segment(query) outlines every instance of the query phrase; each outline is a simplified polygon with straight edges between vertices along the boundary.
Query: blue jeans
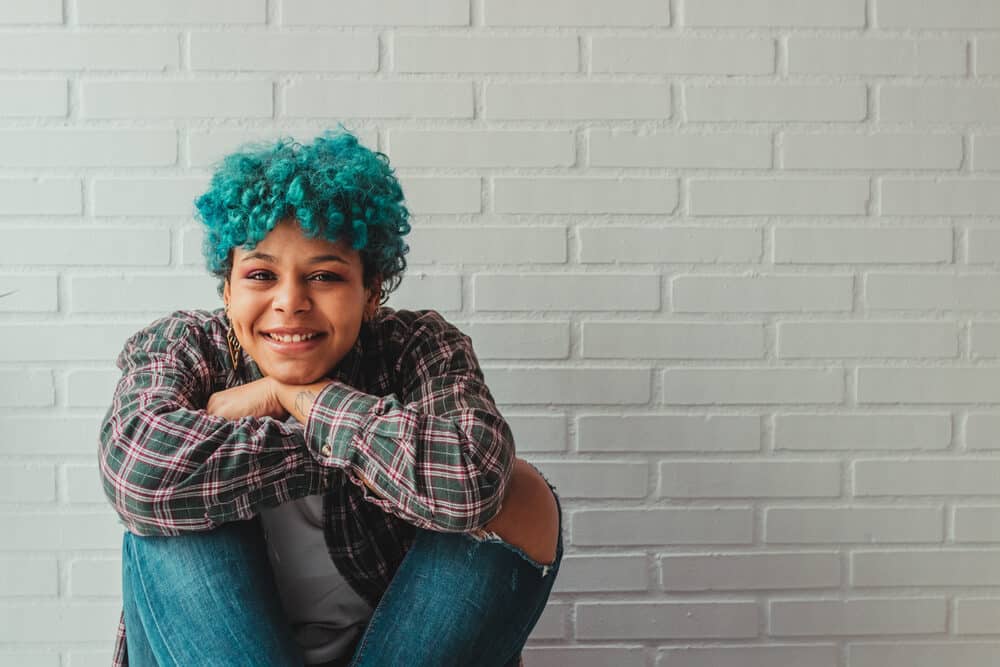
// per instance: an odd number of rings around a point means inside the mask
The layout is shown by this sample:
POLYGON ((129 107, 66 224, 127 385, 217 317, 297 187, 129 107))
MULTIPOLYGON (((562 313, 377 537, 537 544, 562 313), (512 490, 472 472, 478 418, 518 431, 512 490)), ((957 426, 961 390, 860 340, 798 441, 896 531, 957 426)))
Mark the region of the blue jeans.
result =
MULTIPOLYGON (((123 543, 123 596, 130 666, 302 666, 303 659, 284 614, 267 555, 263 534, 257 519, 226 524, 212 531, 191 533, 174 537, 139 537, 126 532, 123 543)), ((420 530, 358 641, 352 658, 329 664, 356 667, 474 665, 483 667, 517 665, 520 652, 546 604, 563 556, 561 507, 557 496, 560 530, 554 564, 540 565, 514 546, 495 539, 480 540, 469 535, 420 530)))

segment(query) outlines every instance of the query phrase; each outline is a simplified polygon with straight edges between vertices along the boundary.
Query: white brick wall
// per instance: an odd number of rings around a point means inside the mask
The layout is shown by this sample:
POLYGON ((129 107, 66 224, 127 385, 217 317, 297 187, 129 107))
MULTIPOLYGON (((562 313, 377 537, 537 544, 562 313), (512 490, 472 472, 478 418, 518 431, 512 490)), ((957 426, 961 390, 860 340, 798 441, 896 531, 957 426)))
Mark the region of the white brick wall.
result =
POLYGON ((1000 3, 992 0, 488 0, 0 0, 0 295, 0 382, 0 664, 85 667, 107 664, 119 602, 119 527, 102 497, 94 458, 98 425, 117 375, 114 360, 128 334, 173 307, 217 307, 215 284, 203 271, 192 200, 206 185, 212 162, 243 142, 287 134, 305 141, 340 121, 393 159, 414 215, 409 271, 390 306, 438 309, 472 337, 491 389, 512 426, 519 450, 559 487, 565 512, 563 572, 525 653, 530 667, 994 667, 1000 660, 1000 242, 1000 3))

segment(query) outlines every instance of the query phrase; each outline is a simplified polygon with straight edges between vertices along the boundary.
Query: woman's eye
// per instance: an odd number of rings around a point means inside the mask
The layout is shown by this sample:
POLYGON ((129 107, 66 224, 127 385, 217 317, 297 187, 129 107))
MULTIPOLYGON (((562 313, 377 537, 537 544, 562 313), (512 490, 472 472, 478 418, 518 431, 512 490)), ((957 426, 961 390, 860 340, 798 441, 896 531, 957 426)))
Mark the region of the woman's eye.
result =
POLYGON ((255 271, 247 275, 247 278, 251 280, 267 280, 271 278, 272 274, 267 271, 255 271))
POLYGON ((326 282, 341 281, 343 280, 339 275, 331 273, 322 273, 320 274, 315 274, 312 278, 313 280, 317 280, 321 282, 326 282))

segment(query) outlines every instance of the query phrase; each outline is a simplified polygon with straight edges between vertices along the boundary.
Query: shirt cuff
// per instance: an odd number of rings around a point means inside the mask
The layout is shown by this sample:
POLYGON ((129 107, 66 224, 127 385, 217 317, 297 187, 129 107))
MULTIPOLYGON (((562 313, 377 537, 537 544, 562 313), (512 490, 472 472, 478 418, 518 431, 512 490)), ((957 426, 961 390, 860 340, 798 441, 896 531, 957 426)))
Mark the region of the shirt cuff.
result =
POLYGON ((351 446, 355 438, 365 432, 370 421, 376 414, 377 406, 382 402, 379 397, 358 391, 341 382, 333 381, 319 392, 309 412, 305 429, 305 441, 311 453, 320 465, 331 467, 343 468, 347 466, 351 458, 351 446))

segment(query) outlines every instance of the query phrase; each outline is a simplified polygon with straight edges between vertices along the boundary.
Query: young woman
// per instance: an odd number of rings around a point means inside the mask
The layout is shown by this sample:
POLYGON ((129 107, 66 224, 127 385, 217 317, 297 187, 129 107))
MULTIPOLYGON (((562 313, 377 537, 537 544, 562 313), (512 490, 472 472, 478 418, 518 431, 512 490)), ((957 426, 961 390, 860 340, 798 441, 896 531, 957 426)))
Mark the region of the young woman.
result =
POLYGON ((224 309, 175 312, 130 337, 117 362, 123 373, 100 432, 100 469, 106 494, 127 528, 123 543, 123 611, 115 654, 115 665, 341 665, 362 666, 513 665, 546 603, 562 558, 561 511, 554 489, 533 467, 515 457, 513 437, 484 382, 470 339, 432 310, 394 310, 383 305, 404 272, 408 215, 402 193, 385 156, 362 147, 351 134, 327 133, 307 146, 288 141, 250 147, 224 158, 196 207, 206 228, 204 251, 210 271, 220 278, 224 309))

